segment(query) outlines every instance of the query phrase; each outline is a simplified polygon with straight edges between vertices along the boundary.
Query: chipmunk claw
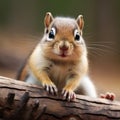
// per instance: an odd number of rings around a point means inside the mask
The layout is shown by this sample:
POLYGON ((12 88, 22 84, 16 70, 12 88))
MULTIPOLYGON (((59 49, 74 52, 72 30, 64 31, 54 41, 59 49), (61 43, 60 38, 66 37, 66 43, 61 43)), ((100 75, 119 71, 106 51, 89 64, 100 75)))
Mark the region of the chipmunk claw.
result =
POLYGON ((72 101, 76 99, 76 95, 73 91, 69 91, 64 89, 62 91, 63 99, 66 99, 68 101, 72 101))
POLYGON ((57 95, 58 89, 57 91, 57 87, 53 84, 50 85, 46 84, 45 83, 44 87, 47 92, 53 95, 57 95))

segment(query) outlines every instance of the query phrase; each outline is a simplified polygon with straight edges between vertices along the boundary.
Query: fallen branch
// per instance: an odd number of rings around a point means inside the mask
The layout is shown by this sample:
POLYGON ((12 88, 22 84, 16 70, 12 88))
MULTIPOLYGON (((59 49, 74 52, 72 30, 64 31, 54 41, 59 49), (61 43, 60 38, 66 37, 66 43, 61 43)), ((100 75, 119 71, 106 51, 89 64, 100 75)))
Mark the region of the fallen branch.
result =
POLYGON ((120 120, 120 102, 115 101, 113 102, 108 100, 97 98, 96 99, 87 97, 85 96, 77 95, 77 97, 76 101, 72 102, 68 102, 64 100, 63 100, 61 96, 54 96, 47 94, 45 90, 42 88, 35 85, 31 85, 23 82, 11 79, 10 78, 0 77, 0 120, 111 120, 115 119, 116 120, 120 120))

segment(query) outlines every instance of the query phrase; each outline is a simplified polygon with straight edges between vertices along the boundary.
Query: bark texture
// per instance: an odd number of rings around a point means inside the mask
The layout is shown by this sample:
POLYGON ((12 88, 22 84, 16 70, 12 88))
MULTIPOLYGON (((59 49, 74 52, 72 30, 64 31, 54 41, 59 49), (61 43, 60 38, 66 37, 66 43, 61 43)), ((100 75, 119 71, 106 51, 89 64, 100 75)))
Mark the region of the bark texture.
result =
POLYGON ((62 99, 62 96, 58 95, 59 96, 54 96, 50 95, 42 88, 35 85, 31 85, 24 82, 19 81, 8 78, 2 77, 0 77, 0 120, 120 120, 120 102, 115 101, 111 101, 103 99, 97 98, 96 99, 80 95, 77 95, 77 99, 75 101, 69 102, 62 99))

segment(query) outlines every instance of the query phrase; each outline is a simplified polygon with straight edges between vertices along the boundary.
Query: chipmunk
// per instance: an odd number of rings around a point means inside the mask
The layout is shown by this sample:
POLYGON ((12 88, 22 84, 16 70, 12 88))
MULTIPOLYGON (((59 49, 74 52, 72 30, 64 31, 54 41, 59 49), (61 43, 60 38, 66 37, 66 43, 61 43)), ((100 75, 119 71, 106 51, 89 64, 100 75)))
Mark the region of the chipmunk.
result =
POLYGON ((96 91, 94 86, 92 82, 88 76, 88 65, 87 50, 86 46, 85 41, 82 36, 82 35, 84 24, 83 16, 79 15, 76 19, 64 17, 56 17, 54 18, 50 12, 47 12, 44 20, 45 28, 44 34, 42 38, 27 60, 26 64, 24 66, 18 76, 17 79, 25 81, 29 83, 40 85, 44 87, 46 91, 54 95, 58 93, 60 91, 63 96, 63 98, 68 100, 69 101, 70 101, 76 98, 76 93, 93 97, 97 97, 96 91))

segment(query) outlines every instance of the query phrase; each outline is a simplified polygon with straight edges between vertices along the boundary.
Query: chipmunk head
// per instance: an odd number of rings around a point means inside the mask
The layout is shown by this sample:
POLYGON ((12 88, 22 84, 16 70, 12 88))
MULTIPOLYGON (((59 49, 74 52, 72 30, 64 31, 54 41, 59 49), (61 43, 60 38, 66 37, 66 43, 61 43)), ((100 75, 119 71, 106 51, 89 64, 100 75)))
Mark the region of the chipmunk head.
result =
POLYGON ((52 59, 70 60, 75 60, 80 59, 80 58, 85 51, 86 53, 86 47, 84 41, 82 37, 82 32, 84 25, 83 16, 81 15, 78 16, 76 20, 71 18, 61 17, 59 17, 53 18, 52 14, 49 12, 47 12, 44 20, 45 28, 45 33, 43 38, 41 42, 42 42, 46 57, 48 57, 52 59))

